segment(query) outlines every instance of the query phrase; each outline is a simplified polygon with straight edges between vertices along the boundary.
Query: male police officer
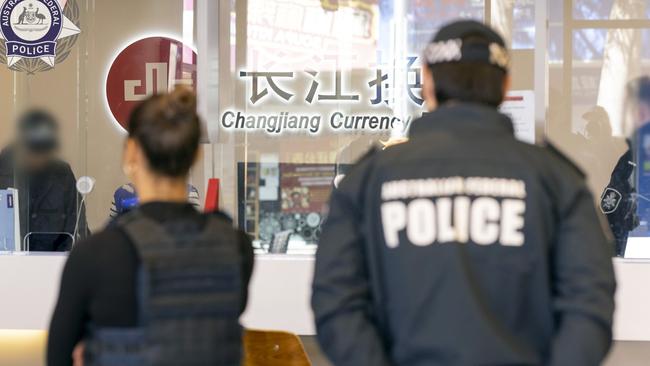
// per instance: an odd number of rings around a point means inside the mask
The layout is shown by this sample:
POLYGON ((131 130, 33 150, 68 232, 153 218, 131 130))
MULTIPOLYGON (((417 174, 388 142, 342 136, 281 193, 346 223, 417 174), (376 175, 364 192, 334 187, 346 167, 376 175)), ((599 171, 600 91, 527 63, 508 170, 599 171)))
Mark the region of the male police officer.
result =
POLYGON ((601 196, 600 208, 607 218, 611 229, 616 241, 616 255, 624 257, 629 236, 638 237, 650 237, 650 77, 644 76, 629 82, 627 86, 627 105, 630 111, 631 123, 631 135, 627 140, 627 149, 619 159, 612 173, 608 184, 601 196))
POLYGON ((443 27, 426 49, 423 92, 431 113, 414 122, 410 132, 410 141, 364 157, 332 194, 329 217, 324 225, 317 257, 312 301, 321 346, 336 366, 526 365, 599 365, 610 347, 615 283, 610 255, 611 243, 598 219, 593 199, 580 172, 557 152, 516 141, 511 121, 496 110, 508 88, 508 55, 502 38, 483 24, 463 20, 443 27))

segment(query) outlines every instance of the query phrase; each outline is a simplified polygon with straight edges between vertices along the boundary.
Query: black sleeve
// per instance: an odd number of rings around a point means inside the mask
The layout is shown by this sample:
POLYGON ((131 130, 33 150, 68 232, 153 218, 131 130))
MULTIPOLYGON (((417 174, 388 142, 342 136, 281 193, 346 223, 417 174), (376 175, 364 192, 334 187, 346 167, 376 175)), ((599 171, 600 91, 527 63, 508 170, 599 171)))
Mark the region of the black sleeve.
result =
POLYGON ((565 203, 560 203, 557 238, 551 254, 552 268, 554 313, 557 324, 553 342, 550 366, 595 366, 600 364, 610 348, 612 336, 612 322, 614 306, 615 281, 611 256, 611 239, 595 209, 593 197, 583 183, 571 196, 564 194, 565 203))
POLYGON ((89 277, 86 269, 87 261, 76 248, 71 253, 63 271, 58 301, 54 311, 50 326, 47 347, 47 366, 65 366, 72 365, 72 353, 76 345, 82 340, 86 316, 87 303, 89 296, 86 281, 89 277))
POLYGON ((340 188, 333 191, 330 201, 330 211, 324 223, 316 257, 316 264, 312 291, 312 307, 314 312, 319 342, 324 352, 337 366, 359 366, 363 365, 382 366, 390 366, 390 361, 385 349, 383 340, 373 319, 371 292, 364 256, 363 216, 360 201, 365 185, 360 179, 362 168, 356 167, 341 183, 340 188))
POLYGON ((252 243, 249 237, 246 233, 242 231, 238 231, 239 239, 240 252, 243 260, 242 271, 242 303, 241 314, 245 311, 247 305, 250 280, 251 279, 254 266, 254 252, 253 248, 252 243))
POLYGON ((610 181, 605 189, 602 193, 600 200, 600 206, 603 213, 605 213, 611 230, 616 240, 616 250, 618 255, 623 256, 625 252, 629 232, 633 231, 639 224, 639 219, 637 212, 636 192, 634 186, 630 183, 630 178, 633 173, 634 168, 631 150, 628 150, 618 161, 611 175, 610 181))

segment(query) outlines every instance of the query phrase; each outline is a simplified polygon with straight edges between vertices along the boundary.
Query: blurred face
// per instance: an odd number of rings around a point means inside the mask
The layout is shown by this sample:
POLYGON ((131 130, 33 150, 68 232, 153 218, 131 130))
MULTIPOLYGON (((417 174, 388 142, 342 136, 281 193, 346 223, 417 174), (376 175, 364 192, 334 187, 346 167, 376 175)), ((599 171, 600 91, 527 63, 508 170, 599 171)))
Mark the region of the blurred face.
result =
POLYGON ((33 172, 37 172, 47 167, 52 160, 54 160, 55 154, 52 152, 26 152, 23 156, 22 163, 27 170, 33 172))
POLYGON ((636 119, 637 121, 637 126, 641 126, 649 122, 650 120, 650 105, 647 105, 649 104, 643 102, 639 102, 638 107, 638 114, 636 119))
POLYGON ((38 172, 44 169, 52 163, 56 158, 59 150, 53 146, 32 145, 25 140, 19 138, 15 145, 17 154, 16 157, 17 158, 16 163, 23 169, 28 172, 38 172))

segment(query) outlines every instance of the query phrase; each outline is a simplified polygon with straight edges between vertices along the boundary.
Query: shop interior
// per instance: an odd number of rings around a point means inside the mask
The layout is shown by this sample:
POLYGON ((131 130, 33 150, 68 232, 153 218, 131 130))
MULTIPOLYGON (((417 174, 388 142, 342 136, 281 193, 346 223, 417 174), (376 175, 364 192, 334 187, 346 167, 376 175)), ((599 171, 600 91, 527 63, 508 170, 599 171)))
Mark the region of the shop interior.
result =
MULTIPOLYGON (((650 2, 641 0, 227 0, 58 0, 68 22, 57 42, 57 54, 51 58, 9 58, 0 39, 0 181, 0 201, 12 196, 16 204, 0 214, 0 278, 0 293, 9 293, 0 321, 0 364, 41 365, 45 333, 67 249, 110 222, 113 216, 137 205, 137 197, 123 171, 122 155, 129 112, 146 96, 186 84, 197 91, 204 130, 200 159, 188 183, 188 194, 200 210, 218 207, 253 238, 257 261, 248 310, 243 319, 245 327, 284 330, 303 336, 308 347, 314 331, 309 305, 309 286, 320 230, 331 190, 365 152, 407 137, 410 123, 422 115, 420 56, 424 46, 442 24, 460 17, 485 21, 501 31, 512 50, 512 90, 501 110, 512 116, 519 139, 528 143, 553 143, 585 172, 595 203, 606 214, 619 191, 610 184, 621 158, 631 146, 643 154, 650 146, 643 140, 628 142, 638 125, 626 94, 630 81, 650 73, 650 51, 644 46, 650 39, 650 2), (68 208, 70 218, 62 221, 22 184, 27 181, 19 170, 1 168, 21 133, 15 128, 22 115, 35 110, 48 112, 58 123, 58 148, 47 157, 67 164, 73 176, 70 196, 53 191, 44 197, 68 208), (56 243, 48 253, 30 250, 41 242, 56 243), (87 190, 78 192, 76 182, 84 176, 87 190), (18 315, 30 312, 29 320, 18 315)), ((620 284, 615 337, 629 348, 616 348, 613 357, 644 353, 633 341, 650 341, 650 323, 642 304, 650 305, 648 297, 640 298, 646 277, 650 274, 650 216, 641 173, 637 192, 639 205, 634 225, 616 240, 623 243, 613 253, 620 284)))

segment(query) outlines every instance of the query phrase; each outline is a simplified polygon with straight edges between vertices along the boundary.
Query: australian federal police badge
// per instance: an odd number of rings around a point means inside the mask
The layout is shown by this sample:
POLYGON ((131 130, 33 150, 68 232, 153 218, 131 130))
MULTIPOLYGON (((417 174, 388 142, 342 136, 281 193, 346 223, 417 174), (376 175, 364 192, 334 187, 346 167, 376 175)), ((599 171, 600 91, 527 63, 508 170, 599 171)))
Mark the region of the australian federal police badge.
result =
POLYGON ((3 4, 0 8, 0 62, 6 63, 9 69, 31 73, 48 70, 54 67, 57 62, 61 62, 68 56, 80 30, 76 23, 79 17, 79 9, 75 0, 0 0, 3 4))

